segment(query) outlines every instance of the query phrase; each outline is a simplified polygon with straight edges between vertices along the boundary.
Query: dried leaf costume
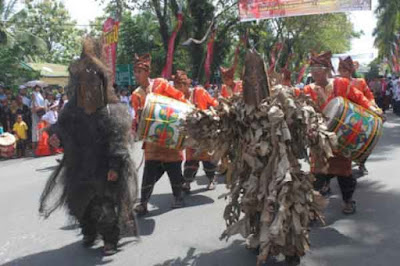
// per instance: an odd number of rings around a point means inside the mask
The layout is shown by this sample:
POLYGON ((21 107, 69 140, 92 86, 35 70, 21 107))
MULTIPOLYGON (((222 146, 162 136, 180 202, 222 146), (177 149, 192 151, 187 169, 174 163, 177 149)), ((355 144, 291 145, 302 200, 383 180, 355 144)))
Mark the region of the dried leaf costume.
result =
POLYGON ((133 205, 137 197, 137 180, 136 171, 131 153, 132 141, 130 133, 131 123, 127 107, 120 103, 112 90, 112 82, 109 78, 109 71, 102 62, 102 45, 91 39, 85 39, 81 58, 70 65, 69 70, 70 74, 69 89, 72 94, 72 98, 61 112, 58 122, 51 129, 51 133, 56 134, 61 141, 64 148, 64 156, 61 163, 49 178, 40 199, 40 214, 47 218, 55 210, 60 207, 66 207, 69 214, 79 222, 85 240, 93 242, 98 234, 102 235, 104 242, 115 249, 121 233, 130 233, 136 235, 137 229, 133 212, 133 205), (109 181, 108 176, 111 171, 117 174, 117 181, 109 181))
POLYGON ((250 52, 246 55, 244 81, 244 97, 234 96, 229 99, 222 99, 217 107, 206 110, 196 110, 189 115, 184 126, 190 140, 196 143, 199 147, 213 151, 216 157, 228 155, 231 162, 227 176, 231 191, 224 196, 229 200, 224 212, 227 228, 220 239, 228 238, 233 235, 240 234, 246 239, 248 247, 260 249, 258 264, 265 262, 270 255, 284 254, 288 260, 299 260, 299 256, 303 256, 309 247, 308 230, 310 219, 321 218, 320 213, 326 202, 313 188, 313 176, 301 170, 299 160, 307 156, 307 148, 320 155, 317 159, 324 165, 332 154, 331 144, 335 144, 336 136, 326 130, 322 114, 316 110, 314 103, 307 96, 295 97, 292 88, 280 86, 274 88, 274 95, 270 96, 267 77, 264 64, 260 56, 254 52, 250 52))

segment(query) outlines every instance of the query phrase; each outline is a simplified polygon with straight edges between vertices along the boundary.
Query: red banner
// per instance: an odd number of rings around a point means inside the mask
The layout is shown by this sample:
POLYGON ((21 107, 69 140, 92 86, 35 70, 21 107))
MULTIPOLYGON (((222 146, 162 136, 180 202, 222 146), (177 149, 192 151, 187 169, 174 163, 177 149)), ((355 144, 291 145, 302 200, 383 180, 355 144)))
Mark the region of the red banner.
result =
POLYGON ((307 64, 304 64, 301 68, 299 72, 298 79, 297 78, 297 83, 301 83, 307 67, 307 64))
POLYGON ((216 32, 214 30, 213 32, 208 43, 207 44, 207 53, 204 67, 206 79, 206 86, 209 85, 211 71, 211 67, 213 59, 214 49, 215 34, 216 32))
POLYGON ((183 17, 182 13, 178 13, 177 17, 178 23, 173 31, 168 43, 168 49, 166 63, 162 71, 162 77, 166 78, 170 78, 172 74, 172 70, 173 60, 174 55, 175 41, 177 34, 179 31, 182 25, 183 21, 183 17))
POLYGON ((271 54, 270 65, 268 70, 268 74, 271 74, 275 69, 276 63, 279 58, 281 52, 284 46, 283 43, 279 42, 274 45, 273 50, 271 54), (276 58, 277 53, 278 51, 278 58, 276 58))
POLYGON ((116 70, 116 54, 118 39, 119 21, 117 21, 111 18, 108 18, 103 25, 103 47, 105 54, 106 58, 106 62, 109 67, 112 71, 113 75, 112 78, 113 82, 115 82, 116 70))
POLYGON ((300 16, 305 15, 352 11, 357 10, 371 10, 371 0, 345 0, 347 1, 339 0, 239 0, 239 15, 241 21, 248 21, 281 17, 300 16))

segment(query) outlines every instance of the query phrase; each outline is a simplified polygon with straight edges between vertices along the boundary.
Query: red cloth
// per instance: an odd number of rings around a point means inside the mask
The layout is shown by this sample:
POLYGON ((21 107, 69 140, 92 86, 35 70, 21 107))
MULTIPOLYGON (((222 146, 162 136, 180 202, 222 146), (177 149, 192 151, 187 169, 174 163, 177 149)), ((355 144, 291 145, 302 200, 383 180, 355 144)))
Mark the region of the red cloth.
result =
POLYGON ((368 86, 365 80, 361 78, 355 78, 351 80, 351 86, 353 86, 363 93, 363 94, 369 101, 373 101, 375 100, 374 95, 371 90, 368 86))
POLYGON ((235 84, 233 89, 228 86, 229 85, 224 84, 222 85, 221 92, 221 96, 225 98, 229 98, 233 96, 233 94, 238 94, 242 93, 242 81, 238 81, 233 83, 235 83, 235 84))
POLYGON ((218 104, 217 100, 210 95, 204 88, 198 86, 194 89, 192 97, 192 103, 198 108, 202 110, 208 109, 211 106, 216 107, 218 104))
POLYGON ((317 103, 322 110, 332 99, 336 97, 341 96, 348 99, 353 102, 367 109, 371 106, 371 102, 366 98, 362 92, 361 92, 355 87, 351 85, 349 80, 345 78, 335 78, 333 82, 333 87, 326 99, 320 96, 315 89, 315 84, 306 85, 303 90, 296 88, 295 91, 296 95, 303 93, 309 95, 313 101, 317 103))
MULTIPOLYGON (((217 100, 212 97, 211 96, 204 88, 200 87, 196 87, 193 92, 191 102, 198 108, 202 110, 208 109, 211 106, 217 106, 218 104, 217 100)), ((197 150, 191 148, 187 148, 185 152, 186 152, 186 160, 188 161, 192 160, 201 161, 212 161, 211 156, 208 155, 207 151, 202 151, 197 153, 197 150)))

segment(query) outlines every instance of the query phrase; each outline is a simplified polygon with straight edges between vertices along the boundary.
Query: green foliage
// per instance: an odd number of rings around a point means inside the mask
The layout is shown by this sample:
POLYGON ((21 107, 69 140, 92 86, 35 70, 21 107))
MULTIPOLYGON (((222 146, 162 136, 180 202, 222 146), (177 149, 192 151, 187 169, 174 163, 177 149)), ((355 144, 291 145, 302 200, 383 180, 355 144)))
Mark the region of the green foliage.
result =
POLYGON ((378 60, 376 59, 369 64, 369 68, 370 68, 368 72, 366 74, 365 72, 365 77, 367 80, 371 80, 379 77, 380 68, 379 67, 378 60))
POLYGON ((76 22, 72 20, 68 12, 65 8, 64 4, 58 1, 45 1, 32 4, 28 4, 22 15, 15 21, 18 28, 26 30, 30 32, 34 35, 44 40, 46 44, 46 53, 38 54, 36 58, 41 61, 52 63, 69 63, 73 58, 75 56, 79 55, 81 47, 81 36, 83 35, 83 31, 76 28, 76 22))
POLYGON ((394 43, 400 39, 397 35, 400 31, 400 1, 396 0, 379 0, 379 4, 375 12, 378 19, 377 26, 374 31, 375 41, 375 45, 379 50, 379 56, 381 59, 385 57, 391 59, 391 56, 394 51, 394 43))
POLYGON ((0 83, 4 84, 8 86, 15 85, 19 85, 26 82, 30 80, 36 79, 39 77, 39 73, 33 71, 23 67, 20 62, 22 61, 22 52, 19 48, 19 46, 15 46, 11 48, 3 46, 0 46, 0 83))

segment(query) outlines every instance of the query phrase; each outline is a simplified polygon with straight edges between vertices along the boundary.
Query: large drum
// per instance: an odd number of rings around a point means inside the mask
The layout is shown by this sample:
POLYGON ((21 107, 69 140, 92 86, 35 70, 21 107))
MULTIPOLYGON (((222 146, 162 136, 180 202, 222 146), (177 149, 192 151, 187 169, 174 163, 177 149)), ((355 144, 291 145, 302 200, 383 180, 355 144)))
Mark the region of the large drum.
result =
POLYGON ((16 138, 12 134, 8 133, 5 133, 0 135, 0 157, 7 158, 11 158, 15 153, 16 138))
POLYGON ((182 149, 185 136, 179 130, 180 124, 180 120, 185 118, 187 114, 193 110, 192 106, 186 103, 167 97, 155 94, 149 94, 146 98, 146 102, 141 115, 138 132, 139 138, 149 142, 155 143, 163 147, 175 149, 182 149))
POLYGON ((336 132, 338 139, 338 144, 337 151, 344 156, 358 162, 362 162, 369 156, 382 134, 382 121, 380 117, 366 109, 342 97, 336 97, 330 101, 323 111, 328 119, 327 125, 329 130, 336 132))

